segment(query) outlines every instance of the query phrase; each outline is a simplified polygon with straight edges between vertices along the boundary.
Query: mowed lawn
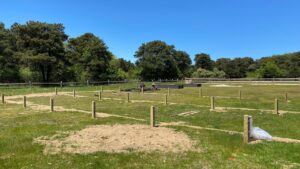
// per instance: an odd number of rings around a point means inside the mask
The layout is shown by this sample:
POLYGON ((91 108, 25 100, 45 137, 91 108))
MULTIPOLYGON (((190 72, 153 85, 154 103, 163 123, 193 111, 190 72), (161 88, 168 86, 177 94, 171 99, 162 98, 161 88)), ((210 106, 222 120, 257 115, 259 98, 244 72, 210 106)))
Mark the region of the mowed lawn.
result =
MULTIPOLYGON (((243 135, 217 131, 207 130, 206 128, 243 132, 243 118, 245 114, 252 115, 254 125, 266 130, 273 136, 300 140, 300 85, 251 85, 231 84, 215 86, 206 83, 202 88, 202 98, 199 94, 200 88, 171 89, 168 98, 168 105, 165 105, 165 95, 169 91, 165 89, 154 92, 145 92, 144 94, 137 92, 130 93, 130 103, 127 102, 127 94, 118 90, 139 86, 135 84, 121 84, 116 85, 103 86, 102 101, 96 94, 101 90, 101 86, 80 87, 57 87, 59 95, 53 96, 55 106, 61 106, 67 109, 74 109, 91 111, 91 102, 96 100, 96 111, 111 114, 116 116, 92 119, 90 113, 70 112, 51 112, 47 110, 37 110, 29 107, 25 108, 20 104, 0 104, 0 168, 115 168, 300 168, 300 144, 264 141, 256 144, 243 144, 243 135), (51 136, 60 131, 78 131, 91 125, 116 124, 149 124, 149 118, 150 106, 156 106, 156 120, 157 124, 174 122, 204 128, 203 129, 172 125, 167 127, 172 128, 179 132, 185 132, 195 143, 195 148, 201 151, 187 151, 179 153, 174 153, 157 151, 147 152, 138 152, 134 150, 124 153, 116 153, 98 152, 90 154, 75 154, 61 153, 52 155, 43 153, 45 146, 33 143, 34 139, 41 136, 51 136), (228 107, 229 109, 220 112, 210 111, 210 96, 215 96, 215 107, 228 107), (275 98, 279 99, 279 109, 292 112, 279 115, 273 113, 275 98), (60 92, 69 92, 70 96, 60 95, 60 92), (183 116, 183 112, 194 112, 194 114, 183 116), (74 88, 76 92, 76 99, 71 96, 74 88), (257 109, 258 110, 250 111, 242 108, 257 109), (239 90, 242 94, 242 99, 239 99, 239 90), (285 100, 285 92, 288 96, 288 101, 285 100), (233 110, 229 108, 241 108, 233 110)), ((1 87, 0 92, 7 96, 18 95, 27 95, 33 93, 54 93, 54 87, 43 88, 39 87, 28 88, 24 87, 20 88, 16 87, 7 88, 1 87)), ((28 97, 28 102, 45 106, 49 106, 49 97, 39 96, 41 97, 28 97)), ((22 101, 22 98, 18 98, 14 101, 22 101)))

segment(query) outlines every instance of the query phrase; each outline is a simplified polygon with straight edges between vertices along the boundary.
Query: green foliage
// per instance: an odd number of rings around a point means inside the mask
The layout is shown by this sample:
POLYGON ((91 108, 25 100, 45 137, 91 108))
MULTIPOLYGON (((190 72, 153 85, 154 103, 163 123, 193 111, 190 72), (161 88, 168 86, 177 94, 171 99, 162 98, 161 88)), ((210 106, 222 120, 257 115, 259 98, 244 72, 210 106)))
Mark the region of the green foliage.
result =
POLYGON ((29 81, 38 81, 42 80, 42 78, 39 73, 35 71, 31 71, 29 67, 24 67, 26 68, 20 68, 19 71, 19 75, 22 81, 28 82, 29 81))
POLYGON ((4 24, 0 23, 0 82, 15 82, 19 80, 18 71, 17 60, 13 55, 13 51, 12 36, 9 30, 5 29, 4 24))
POLYGON ((222 70, 226 73, 226 77, 235 78, 239 78, 246 77, 247 72, 250 72, 255 70, 256 68, 255 63, 253 59, 249 57, 246 57, 242 58, 236 58, 232 59, 226 58, 219 58, 216 62, 216 68, 220 69, 218 70, 222 70))
POLYGON ((292 53, 280 55, 276 55, 269 57, 265 57, 263 58, 258 61, 258 65, 261 66, 267 63, 268 62, 272 62, 278 66, 281 69, 287 71, 281 76, 287 77, 291 77, 295 78, 300 77, 300 52, 294 52, 296 53, 292 53))
POLYGON ((64 26, 61 24, 52 24, 30 21, 25 24, 17 24, 12 25, 11 30, 13 34, 15 39, 16 55, 20 59, 22 64, 29 67, 32 71, 36 71, 41 73, 43 81, 57 80, 51 78, 53 72, 57 71, 57 65, 60 61, 64 60, 64 48, 63 43, 68 37, 64 32, 64 26))
POLYGON ((210 55, 203 53, 199 54, 196 54, 195 57, 195 64, 196 68, 200 68, 208 70, 212 70, 213 68, 214 62, 211 60, 210 55))
POLYGON ((226 74, 225 73, 224 71, 221 71, 216 68, 215 67, 212 71, 200 68, 198 69, 197 70, 197 71, 192 74, 192 77, 197 78, 224 78, 226 74))
POLYGON ((142 44, 134 55, 137 59, 136 64, 121 58, 119 59, 110 52, 103 40, 91 33, 86 33, 78 37, 68 39, 62 24, 52 24, 40 22, 30 21, 24 24, 15 23, 8 29, 5 28, 4 24, 0 23, 0 82, 41 81, 47 82, 52 81, 84 81, 88 80, 95 81, 104 80, 141 79, 145 80, 181 78, 188 77, 224 77, 224 71, 227 78, 262 77, 287 77, 296 78, 300 77, 300 52, 277 55, 254 60, 250 57, 244 57, 231 59, 227 58, 219 58, 214 62, 208 54, 202 53, 195 55, 195 65, 192 64, 189 54, 184 51, 176 50, 175 46, 169 45, 165 42, 157 40, 142 44))
POLYGON ((188 77, 190 76, 191 72, 191 63, 192 63, 190 58, 189 54, 188 54, 184 51, 176 51, 174 57, 177 64, 178 68, 180 71, 179 77, 181 78, 188 77))
POLYGON ((80 81, 91 80, 103 80, 108 78, 108 74, 109 62, 113 58, 112 54, 108 49, 104 41, 100 39, 91 33, 86 33, 78 37, 69 39, 66 49, 67 54, 67 58, 71 65, 74 72, 75 72, 76 80, 80 81))
POLYGON ((279 68, 276 64, 271 62, 267 62, 267 63, 263 65, 257 70, 257 75, 258 73, 259 77, 266 78, 272 78, 285 77, 286 73, 286 71, 279 68))
POLYGON ((175 50, 173 45, 169 45, 162 41, 153 41, 151 42, 145 43, 140 46, 138 50, 137 52, 136 50, 135 56, 138 60, 137 59, 137 64, 141 69, 141 78, 145 80, 160 79, 164 79, 175 78, 179 77, 179 69, 176 62, 175 57, 176 50, 175 50))

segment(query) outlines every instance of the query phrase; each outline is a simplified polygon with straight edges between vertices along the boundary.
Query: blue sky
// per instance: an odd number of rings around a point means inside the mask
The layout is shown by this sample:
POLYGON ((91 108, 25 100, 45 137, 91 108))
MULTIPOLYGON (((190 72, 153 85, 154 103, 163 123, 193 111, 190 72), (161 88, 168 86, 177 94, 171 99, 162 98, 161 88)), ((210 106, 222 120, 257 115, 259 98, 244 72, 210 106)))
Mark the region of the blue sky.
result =
POLYGON ((52 23, 63 23, 65 26, 65 32, 71 37, 75 37, 87 32, 91 32, 98 36, 105 41, 110 50, 118 57, 134 61, 134 53, 142 43, 154 40, 162 40, 170 44, 176 45, 176 49, 187 51, 193 60, 195 53, 209 53, 214 60, 221 57, 226 57, 230 58, 248 56, 255 58, 277 54, 293 52, 300 50, 300 12, 299 8, 300 4, 300 0, 4 0, 1 2, 0 21, 8 27, 15 22, 24 23, 29 20, 34 20, 52 23))

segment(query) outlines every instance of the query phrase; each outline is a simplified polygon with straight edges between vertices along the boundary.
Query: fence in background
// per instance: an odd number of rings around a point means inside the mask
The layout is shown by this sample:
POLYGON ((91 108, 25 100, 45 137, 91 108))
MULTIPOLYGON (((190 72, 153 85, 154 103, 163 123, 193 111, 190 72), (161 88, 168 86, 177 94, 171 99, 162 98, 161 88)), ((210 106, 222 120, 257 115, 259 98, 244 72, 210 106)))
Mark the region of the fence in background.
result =
POLYGON ((128 80, 124 79, 126 80, 121 80, 115 81, 117 80, 96 81, 91 81, 87 80, 86 82, 62 82, 64 81, 56 82, 31 82, 31 81, 23 83, 0 83, 0 87, 32 87, 36 86, 53 87, 66 87, 71 86, 69 87, 75 86, 79 86, 77 87, 84 86, 91 86, 106 85, 117 84, 124 83, 122 84, 129 83, 134 83, 138 84, 143 82, 144 83, 148 83, 146 82, 152 83, 150 82, 161 83, 175 83, 173 82, 179 83, 183 83, 184 81, 184 79, 162 79, 154 81, 150 81, 132 80, 128 80))
POLYGON ((125 83, 134 83, 138 84, 143 82, 144 83, 150 82, 161 83, 179 83, 183 84, 183 83, 187 84, 200 83, 258 83, 256 84, 265 83, 296 83, 300 84, 300 78, 186 78, 184 79, 163 79, 152 81, 130 80, 123 80, 115 81, 117 80, 95 81, 91 81, 87 80, 86 82, 62 82, 64 81, 56 82, 31 82, 31 81, 23 83, 0 83, 0 87, 32 87, 36 86, 55 87, 82 86, 90 86, 105 85, 125 83))
POLYGON ((299 83, 300 85, 300 78, 185 78, 185 82, 186 84, 197 83, 258 83, 256 84, 263 83, 299 83))

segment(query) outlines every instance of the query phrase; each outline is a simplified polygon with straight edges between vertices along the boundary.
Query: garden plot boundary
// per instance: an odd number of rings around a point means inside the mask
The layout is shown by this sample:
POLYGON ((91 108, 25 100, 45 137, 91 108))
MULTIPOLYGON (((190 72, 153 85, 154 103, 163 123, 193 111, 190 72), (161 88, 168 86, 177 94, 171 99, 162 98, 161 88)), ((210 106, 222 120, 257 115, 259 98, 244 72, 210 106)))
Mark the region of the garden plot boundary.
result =
MULTIPOLYGON (((184 123, 178 122, 169 122, 171 123, 160 122, 161 127, 162 126, 177 126, 190 128, 195 129, 206 130, 219 132, 223 132, 229 134, 236 134, 243 135, 243 133, 242 132, 226 130, 222 129, 212 128, 197 126, 189 125, 184 123)), ((112 114, 96 112, 96 116, 99 118, 110 117, 116 117, 130 119, 140 121, 147 121, 147 120, 128 116, 124 116, 112 114)), ((44 111, 49 111, 49 106, 45 105, 35 104, 31 102, 27 102, 28 107, 32 108, 33 110, 44 111)), ((56 106, 54 111, 63 112, 72 112, 91 113, 90 111, 75 109, 69 109, 65 108, 62 106, 56 106)), ((277 137, 273 137, 273 141, 279 142, 292 143, 300 143, 300 140, 288 138, 277 137)), ((14 99, 19 99, 23 97, 24 96, 18 95, 14 95, 16 96, 8 96, 6 99, 6 103, 13 104, 23 104, 23 102, 21 101, 14 101, 14 99)), ((26 96, 31 98, 38 97, 49 97, 58 96, 54 93, 36 93, 34 94, 30 94, 26 96)), ((62 96, 71 96, 69 93, 71 92, 60 92, 61 97, 62 96)))

